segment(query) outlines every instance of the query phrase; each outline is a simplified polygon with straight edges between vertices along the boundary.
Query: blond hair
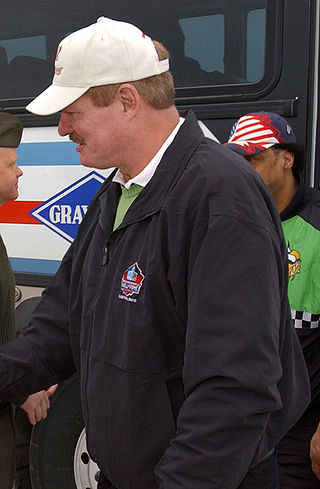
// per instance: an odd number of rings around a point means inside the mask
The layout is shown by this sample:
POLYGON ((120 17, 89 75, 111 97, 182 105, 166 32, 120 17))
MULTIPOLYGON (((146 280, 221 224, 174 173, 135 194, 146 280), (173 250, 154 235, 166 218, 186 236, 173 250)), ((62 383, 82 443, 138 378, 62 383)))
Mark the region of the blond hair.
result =
MULTIPOLYGON (((136 81, 130 82, 129 83, 134 86, 143 100, 155 109, 159 110, 167 108, 174 105, 174 88, 173 79, 170 71, 166 71, 166 72, 136 81)), ((85 93, 87 94, 96 106, 101 107, 108 106, 113 100, 118 89, 122 85, 121 84, 115 84, 92 87, 85 93)), ((156 50, 160 61, 169 58, 169 54, 166 48, 160 43, 156 41, 152 41, 156 50)))

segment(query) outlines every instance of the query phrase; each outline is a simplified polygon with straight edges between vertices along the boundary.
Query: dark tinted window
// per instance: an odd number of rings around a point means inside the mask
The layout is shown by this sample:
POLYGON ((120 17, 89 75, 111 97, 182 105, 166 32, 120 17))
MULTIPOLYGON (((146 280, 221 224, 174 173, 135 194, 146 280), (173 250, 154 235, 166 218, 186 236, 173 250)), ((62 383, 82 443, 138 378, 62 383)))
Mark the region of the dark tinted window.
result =
MULTIPOLYGON (((225 26, 225 18, 228 11, 216 14, 178 19, 184 38, 183 60, 194 64, 190 68, 193 77, 190 81, 194 85, 204 84, 253 83, 262 79, 264 75, 265 61, 266 15, 266 6, 247 11, 241 16, 243 45, 243 58, 246 62, 245 68, 241 75, 234 69, 227 73, 227 66, 224 60, 233 54, 226 52, 226 45, 231 49, 230 44, 225 42, 226 31, 225 26)), ((186 81, 185 69, 178 70, 174 64, 172 70, 177 71, 176 86, 184 86, 186 81)))
POLYGON ((0 98, 4 107, 6 100, 11 99, 11 105, 22 106, 51 83, 55 53, 58 43, 66 34, 94 22, 101 15, 134 23, 155 39, 164 43, 171 53, 171 68, 174 76, 178 100, 222 95, 231 97, 237 94, 261 92, 274 77, 279 51, 276 42, 280 0, 182 0, 155 2, 151 0, 137 0, 133 2, 126 0, 93 0, 89 3, 83 0, 54 0, 56 2, 3 0, 1 8, 0 29, 0 98))

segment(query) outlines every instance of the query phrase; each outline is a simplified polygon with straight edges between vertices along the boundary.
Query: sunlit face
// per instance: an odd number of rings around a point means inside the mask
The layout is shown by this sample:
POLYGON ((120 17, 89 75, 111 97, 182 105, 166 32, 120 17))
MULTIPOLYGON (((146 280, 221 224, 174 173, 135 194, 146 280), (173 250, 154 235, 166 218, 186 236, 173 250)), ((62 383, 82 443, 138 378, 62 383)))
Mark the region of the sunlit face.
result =
POLYGON ((285 172, 284 167, 282 163, 282 150, 276 151, 270 148, 254 155, 249 156, 245 156, 245 158, 255 169, 264 181, 269 188, 271 192, 276 191, 282 184, 283 180, 285 176, 285 172))
POLYGON ((123 133, 121 114, 121 104, 116 100, 106 107, 97 107, 88 96, 84 95, 77 100, 62 111, 59 124, 58 131, 61 136, 69 135, 70 139, 78 144, 76 149, 80 154, 80 162, 85 166, 93 167, 102 169, 116 166, 121 156, 121 149, 125 144, 123 133))
POLYGON ((15 200, 18 196, 18 179, 23 173, 17 165, 17 154, 16 149, 10 148, 0 147, 0 205, 2 205, 8 201, 15 200))

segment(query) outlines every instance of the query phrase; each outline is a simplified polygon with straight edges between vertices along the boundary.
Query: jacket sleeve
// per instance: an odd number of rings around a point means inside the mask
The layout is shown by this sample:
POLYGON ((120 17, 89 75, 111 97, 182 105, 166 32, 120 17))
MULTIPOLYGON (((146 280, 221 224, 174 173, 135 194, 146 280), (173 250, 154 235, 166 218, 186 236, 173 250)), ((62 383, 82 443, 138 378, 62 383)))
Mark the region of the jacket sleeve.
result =
POLYGON ((0 399, 3 400, 19 396, 26 396, 68 378, 75 372, 75 368, 69 341, 68 326, 68 295, 70 270, 72 259, 72 245, 71 245, 49 287, 44 291, 41 301, 35 310, 28 326, 20 336, 0 348, 0 399))
POLYGON ((155 475, 158 486, 163 489, 237 489, 258 455, 264 456, 273 444, 265 434, 271 413, 281 408, 281 398, 277 385, 283 373, 279 356, 279 335, 281 311, 281 275, 283 268, 278 237, 262 227, 227 216, 215 216, 211 222, 193 265, 188 288, 188 315, 185 358, 183 376, 185 399, 178 416, 176 436, 172 441, 156 468, 155 475))

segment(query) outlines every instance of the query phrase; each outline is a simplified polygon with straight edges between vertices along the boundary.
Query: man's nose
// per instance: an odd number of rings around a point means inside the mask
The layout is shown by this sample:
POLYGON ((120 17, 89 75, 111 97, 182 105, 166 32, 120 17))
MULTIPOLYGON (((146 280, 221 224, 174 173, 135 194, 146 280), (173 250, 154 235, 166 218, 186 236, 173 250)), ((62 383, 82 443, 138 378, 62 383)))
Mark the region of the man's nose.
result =
POLYGON ((60 119, 58 127, 58 132, 60 136, 65 136, 71 133, 72 132, 72 128, 70 122, 70 117, 69 115, 62 112, 60 116, 60 119))

